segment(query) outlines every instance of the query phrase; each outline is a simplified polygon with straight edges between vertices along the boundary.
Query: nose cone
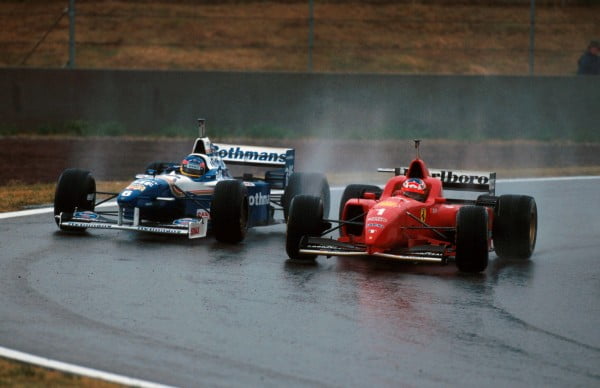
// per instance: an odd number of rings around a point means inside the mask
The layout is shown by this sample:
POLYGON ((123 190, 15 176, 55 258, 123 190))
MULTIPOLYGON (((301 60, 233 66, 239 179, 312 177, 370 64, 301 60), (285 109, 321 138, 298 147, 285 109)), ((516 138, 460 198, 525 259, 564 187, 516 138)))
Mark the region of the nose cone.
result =
POLYGON ((138 200, 142 199, 145 201, 154 199, 159 195, 161 184, 159 181, 152 179, 137 179, 128 186, 118 195, 117 200, 118 204, 122 206, 126 206, 128 205, 135 206, 138 200))
POLYGON ((131 189, 127 188, 124 190, 118 195, 117 200, 118 204, 121 205, 134 204, 137 200, 142 192, 141 190, 137 189, 131 189))
POLYGON ((369 212, 365 220, 365 242, 367 246, 385 249, 390 248, 402 242, 404 233, 401 227, 405 213, 406 200, 402 198, 389 198, 375 205, 369 212))

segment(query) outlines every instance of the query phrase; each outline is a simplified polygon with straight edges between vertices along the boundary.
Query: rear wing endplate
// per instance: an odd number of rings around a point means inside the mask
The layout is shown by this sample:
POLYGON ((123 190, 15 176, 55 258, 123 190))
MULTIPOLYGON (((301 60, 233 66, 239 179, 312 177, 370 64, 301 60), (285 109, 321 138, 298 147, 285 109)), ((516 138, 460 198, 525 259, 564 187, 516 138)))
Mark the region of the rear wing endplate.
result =
MULTIPOLYGON (((490 195, 495 195, 496 172, 469 171, 465 170, 455 170, 429 169, 430 176, 441 180, 443 188, 448 190, 465 191, 484 192, 490 195)), ((408 167, 400 167, 396 168, 379 168, 378 172, 394 173, 396 175, 404 175, 408 172, 408 167)))

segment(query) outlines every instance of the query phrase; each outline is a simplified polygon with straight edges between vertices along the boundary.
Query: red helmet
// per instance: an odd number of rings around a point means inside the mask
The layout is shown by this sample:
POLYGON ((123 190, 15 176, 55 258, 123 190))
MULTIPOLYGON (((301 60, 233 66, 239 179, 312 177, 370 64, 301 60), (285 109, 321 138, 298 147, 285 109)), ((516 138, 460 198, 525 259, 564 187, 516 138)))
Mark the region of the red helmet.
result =
POLYGON ((424 201, 426 196, 426 190, 427 188, 425 183, 422 179, 416 178, 409 178, 403 183, 402 188, 402 194, 410 198, 415 199, 420 201, 424 201))

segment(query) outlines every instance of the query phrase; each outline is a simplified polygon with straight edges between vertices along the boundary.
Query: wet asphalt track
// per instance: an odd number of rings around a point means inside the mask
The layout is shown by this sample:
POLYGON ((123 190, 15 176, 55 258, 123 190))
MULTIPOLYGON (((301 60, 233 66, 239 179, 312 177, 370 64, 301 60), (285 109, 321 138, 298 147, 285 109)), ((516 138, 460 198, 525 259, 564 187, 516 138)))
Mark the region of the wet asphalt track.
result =
MULTIPOLYGON (((539 212, 538 248, 530 261, 499 260, 493 253, 486 273, 472 276, 459 274, 453 265, 443 266, 402 264, 346 258, 319 258, 316 265, 299 265, 285 261, 283 225, 251 230, 242 246, 226 246, 209 239, 192 241, 121 232, 94 230, 80 236, 58 232, 49 214, 0 220, 0 345, 45 357, 164 384, 180 386, 337 386, 341 387, 454 386, 600 386, 600 206, 588 193, 598 193, 600 179, 499 183, 497 193, 521 193, 536 196, 539 212)), ((340 190, 332 193, 339 202, 340 190)))

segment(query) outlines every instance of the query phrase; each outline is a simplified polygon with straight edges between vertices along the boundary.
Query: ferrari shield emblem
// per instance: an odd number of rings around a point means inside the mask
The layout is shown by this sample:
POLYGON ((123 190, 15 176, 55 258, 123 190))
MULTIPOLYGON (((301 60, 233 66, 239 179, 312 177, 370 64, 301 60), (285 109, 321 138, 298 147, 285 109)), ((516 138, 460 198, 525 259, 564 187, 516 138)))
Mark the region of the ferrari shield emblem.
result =
POLYGON ((427 208, 421 208, 420 213, 420 220, 423 222, 427 221, 426 220, 427 212, 427 208))

